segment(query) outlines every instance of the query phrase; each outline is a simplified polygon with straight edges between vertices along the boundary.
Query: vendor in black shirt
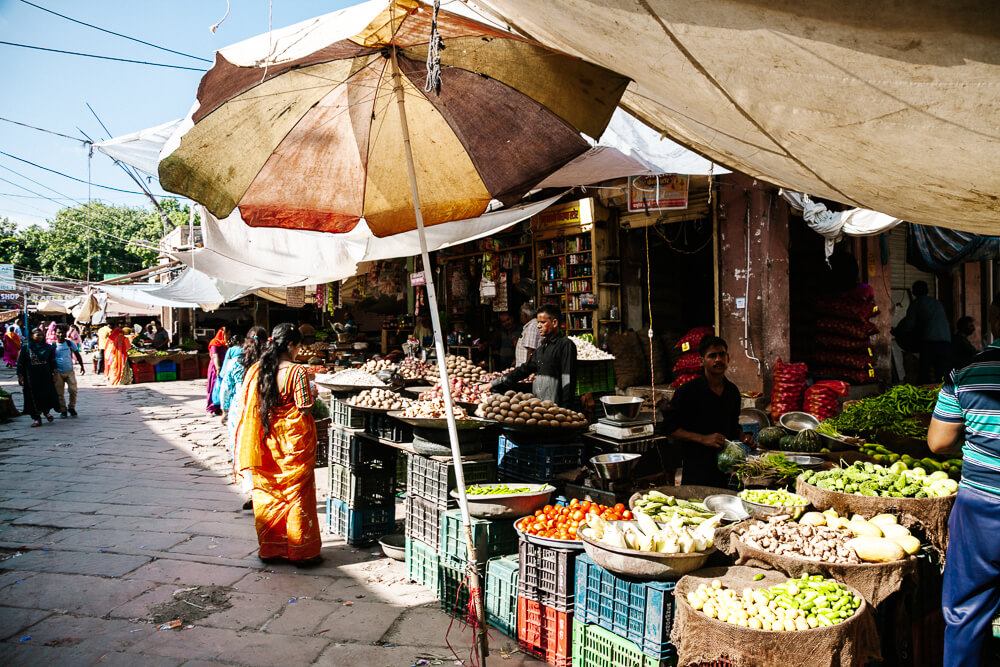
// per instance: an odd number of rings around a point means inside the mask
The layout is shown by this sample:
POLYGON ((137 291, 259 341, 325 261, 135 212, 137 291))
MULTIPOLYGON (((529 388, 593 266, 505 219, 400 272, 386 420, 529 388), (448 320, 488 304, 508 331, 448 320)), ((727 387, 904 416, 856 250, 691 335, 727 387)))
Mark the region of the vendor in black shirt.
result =
POLYGON ((577 353, 576 345, 560 331, 561 311, 556 305, 543 305, 538 309, 536 317, 538 329, 543 341, 533 352, 528 361, 484 387, 496 391, 503 391, 534 373, 536 377, 532 385, 532 394, 541 400, 549 400, 562 407, 575 409, 576 401, 577 353))
POLYGON ((683 385, 675 392, 665 416, 664 433, 680 442, 683 459, 682 484, 726 487, 726 475, 717 468, 716 458, 727 440, 741 440, 742 434, 739 419, 741 400, 739 389, 725 377, 729 359, 727 343, 721 338, 710 335, 701 341, 698 351, 703 363, 704 375, 683 385))

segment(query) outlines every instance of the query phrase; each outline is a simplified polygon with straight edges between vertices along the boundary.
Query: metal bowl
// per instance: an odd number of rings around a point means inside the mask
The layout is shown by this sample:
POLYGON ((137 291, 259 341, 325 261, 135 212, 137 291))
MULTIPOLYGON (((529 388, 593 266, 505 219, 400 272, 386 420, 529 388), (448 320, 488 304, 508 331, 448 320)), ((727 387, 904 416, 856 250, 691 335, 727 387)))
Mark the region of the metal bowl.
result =
POLYGON ((704 498, 703 503, 706 508, 713 512, 724 512, 724 520, 731 521, 741 521, 751 517, 744 508, 742 502, 737 496, 731 495, 718 494, 704 498))
POLYGON ((589 461, 591 465, 597 472, 601 478, 607 481, 619 481, 631 478, 631 474, 642 455, 638 453, 609 453, 592 457, 589 461))
POLYGON ((610 395, 601 397, 600 400, 607 418, 616 421, 632 421, 637 417, 643 403, 644 399, 640 397, 610 395))
POLYGON ((521 530, 518 526, 521 520, 514 522, 515 531, 519 537, 530 543, 540 546, 574 550, 580 550, 584 548, 584 544, 580 539, 566 540, 538 536, 529 534, 521 530))
POLYGON ((804 514, 809 505, 769 505, 757 503, 740 498, 745 510, 752 518, 766 520, 770 517, 775 516, 789 516, 792 520, 796 520, 804 514))
MULTIPOLYGON (((581 535, 583 546, 587 554, 595 563, 613 573, 623 576, 645 580, 656 580, 660 581, 678 579, 688 573, 701 568, 717 548, 713 547, 703 552, 684 554, 667 554, 614 547, 581 535)), ((616 521, 612 524, 626 523, 616 521)))
POLYGON ((809 429, 817 429, 820 423, 816 417, 806 412, 789 412, 782 415, 779 419, 780 426, 792 433, 797 433, 809 429))
POLYGON ((399 561, 405 561, 405 536, 401 534, 393 534, 380 537, 379 542, 385 555, 390 558, 399 561))
POLYGON ((821 457, 810 455, 786 455, 786 459, 804 469, 819 469, 825 461, 825 459, 821 457))
MULTIPOLYGON (((548 484, 523 484, 516 482, 509 483, 485 484, 476 485, 482 487, 496 487, 500 486, 525 487, 532 490, 523 493, 494 495, 468 495, 467 498, 470 514, 475 517, 486 518, 496 518, 508 516, 524 516, 532 513, 537 509, 547 504, 555 488, 548 484)), ((457 490, 450 490, 451 498, 459 498, 457 490)))
MULTIPOLYGON (((385 414, 389 416, 416 427, 434 429, 448 430, 447 418, 415 418, 402 416, 403 411, 391 411, 385 414)), ((473 417, 463 419, 456 418, 456 430, 477 429, 491 424, 494 422, 473 417)))

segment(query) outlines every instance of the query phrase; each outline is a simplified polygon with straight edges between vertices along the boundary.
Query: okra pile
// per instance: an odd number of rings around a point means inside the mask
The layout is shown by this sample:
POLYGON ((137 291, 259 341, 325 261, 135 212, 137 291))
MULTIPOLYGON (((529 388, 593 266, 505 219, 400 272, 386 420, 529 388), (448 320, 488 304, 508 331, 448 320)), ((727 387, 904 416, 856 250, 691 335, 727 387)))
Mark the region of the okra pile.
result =
POLYGON ((836 581, 817 575, 804 575, 800 578, 790 579, 785 583, 762 589, 744 589, 741 596, 735 590, 724 588, 719 580, 715 580, 709 585, 703 584, 687 595, 687 601, 695 609, 710 617, 730 624, 757 630, 774 631, 800 631, 836 625, 852 617, 861 604, 861 599, 836 581))

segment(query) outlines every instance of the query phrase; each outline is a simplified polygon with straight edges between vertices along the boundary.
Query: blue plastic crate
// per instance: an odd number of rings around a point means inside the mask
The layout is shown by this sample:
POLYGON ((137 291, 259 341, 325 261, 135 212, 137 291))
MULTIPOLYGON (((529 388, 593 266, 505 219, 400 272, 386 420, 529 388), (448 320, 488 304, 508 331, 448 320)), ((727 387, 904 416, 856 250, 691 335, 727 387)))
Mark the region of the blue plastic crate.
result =
POLYGON ((176 362, 164 361, 159 363, 155 364, 154 369, 157 374, 164 373, 176 373, 178 369, 176 362))
POLYGON ((356 545, 364 545, 372 543, 382 536, 393 533, 395 529, 395 505, 394 501, 386 507, 358 510, 350 509, 346 503, 329 497, 327 501, 327 518, 329 531, 334 534, 344 536, 349 544, 356 545))
POLYGON ((647 656, 659 660, 666 659, 673 655, 674 649, 669 640, 673 622, 675 607, 673 594, 676 584, 672 582, 641 582, 624 579, 602 568, 586 555, 581 554, 576 561, 575 604, 576 617, 580 622, 595 624, 637 644, 647 656))
POLYGON ((517 442, 510 433, 504 433, 498 437, 498 468, 501 480, 516 480, 534 482, 546 482, 552 480, 557 474, 584 467, 584 445, 580 442, 565 444, 544 444, 517 442))
MULTIPOLYGON (((519 538, 513 525, 515 519, 501 519, 489 520, 471 516, 471 530, 476 549, 476 558, 479 566, 483 566, 489 558, 517 553, 519 538)), ((465 567, 468 559, 468 551, 464 534, 462 514, 460 508, 441 512, 440 527, 440 537, 438 551, 442 565, 460 569, 465 567)))

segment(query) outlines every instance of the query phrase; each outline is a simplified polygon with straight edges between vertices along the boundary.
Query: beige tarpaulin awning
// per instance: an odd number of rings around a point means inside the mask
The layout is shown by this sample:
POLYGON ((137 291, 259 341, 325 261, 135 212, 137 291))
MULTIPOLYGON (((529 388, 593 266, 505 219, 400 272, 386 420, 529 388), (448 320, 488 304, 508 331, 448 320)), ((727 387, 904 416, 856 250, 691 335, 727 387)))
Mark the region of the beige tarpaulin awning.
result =
POLYGON ((494 15, 529 37, 633 78, 621 105, 678 142, 730 167, 781 186, 919 223, 995 235, 1000 231, 1000 10, 994 0, 941 1, 919 0, 903 3, 813 0, 786 2, 755 0, 601 0, 467 0, 469 4, 494 15))

